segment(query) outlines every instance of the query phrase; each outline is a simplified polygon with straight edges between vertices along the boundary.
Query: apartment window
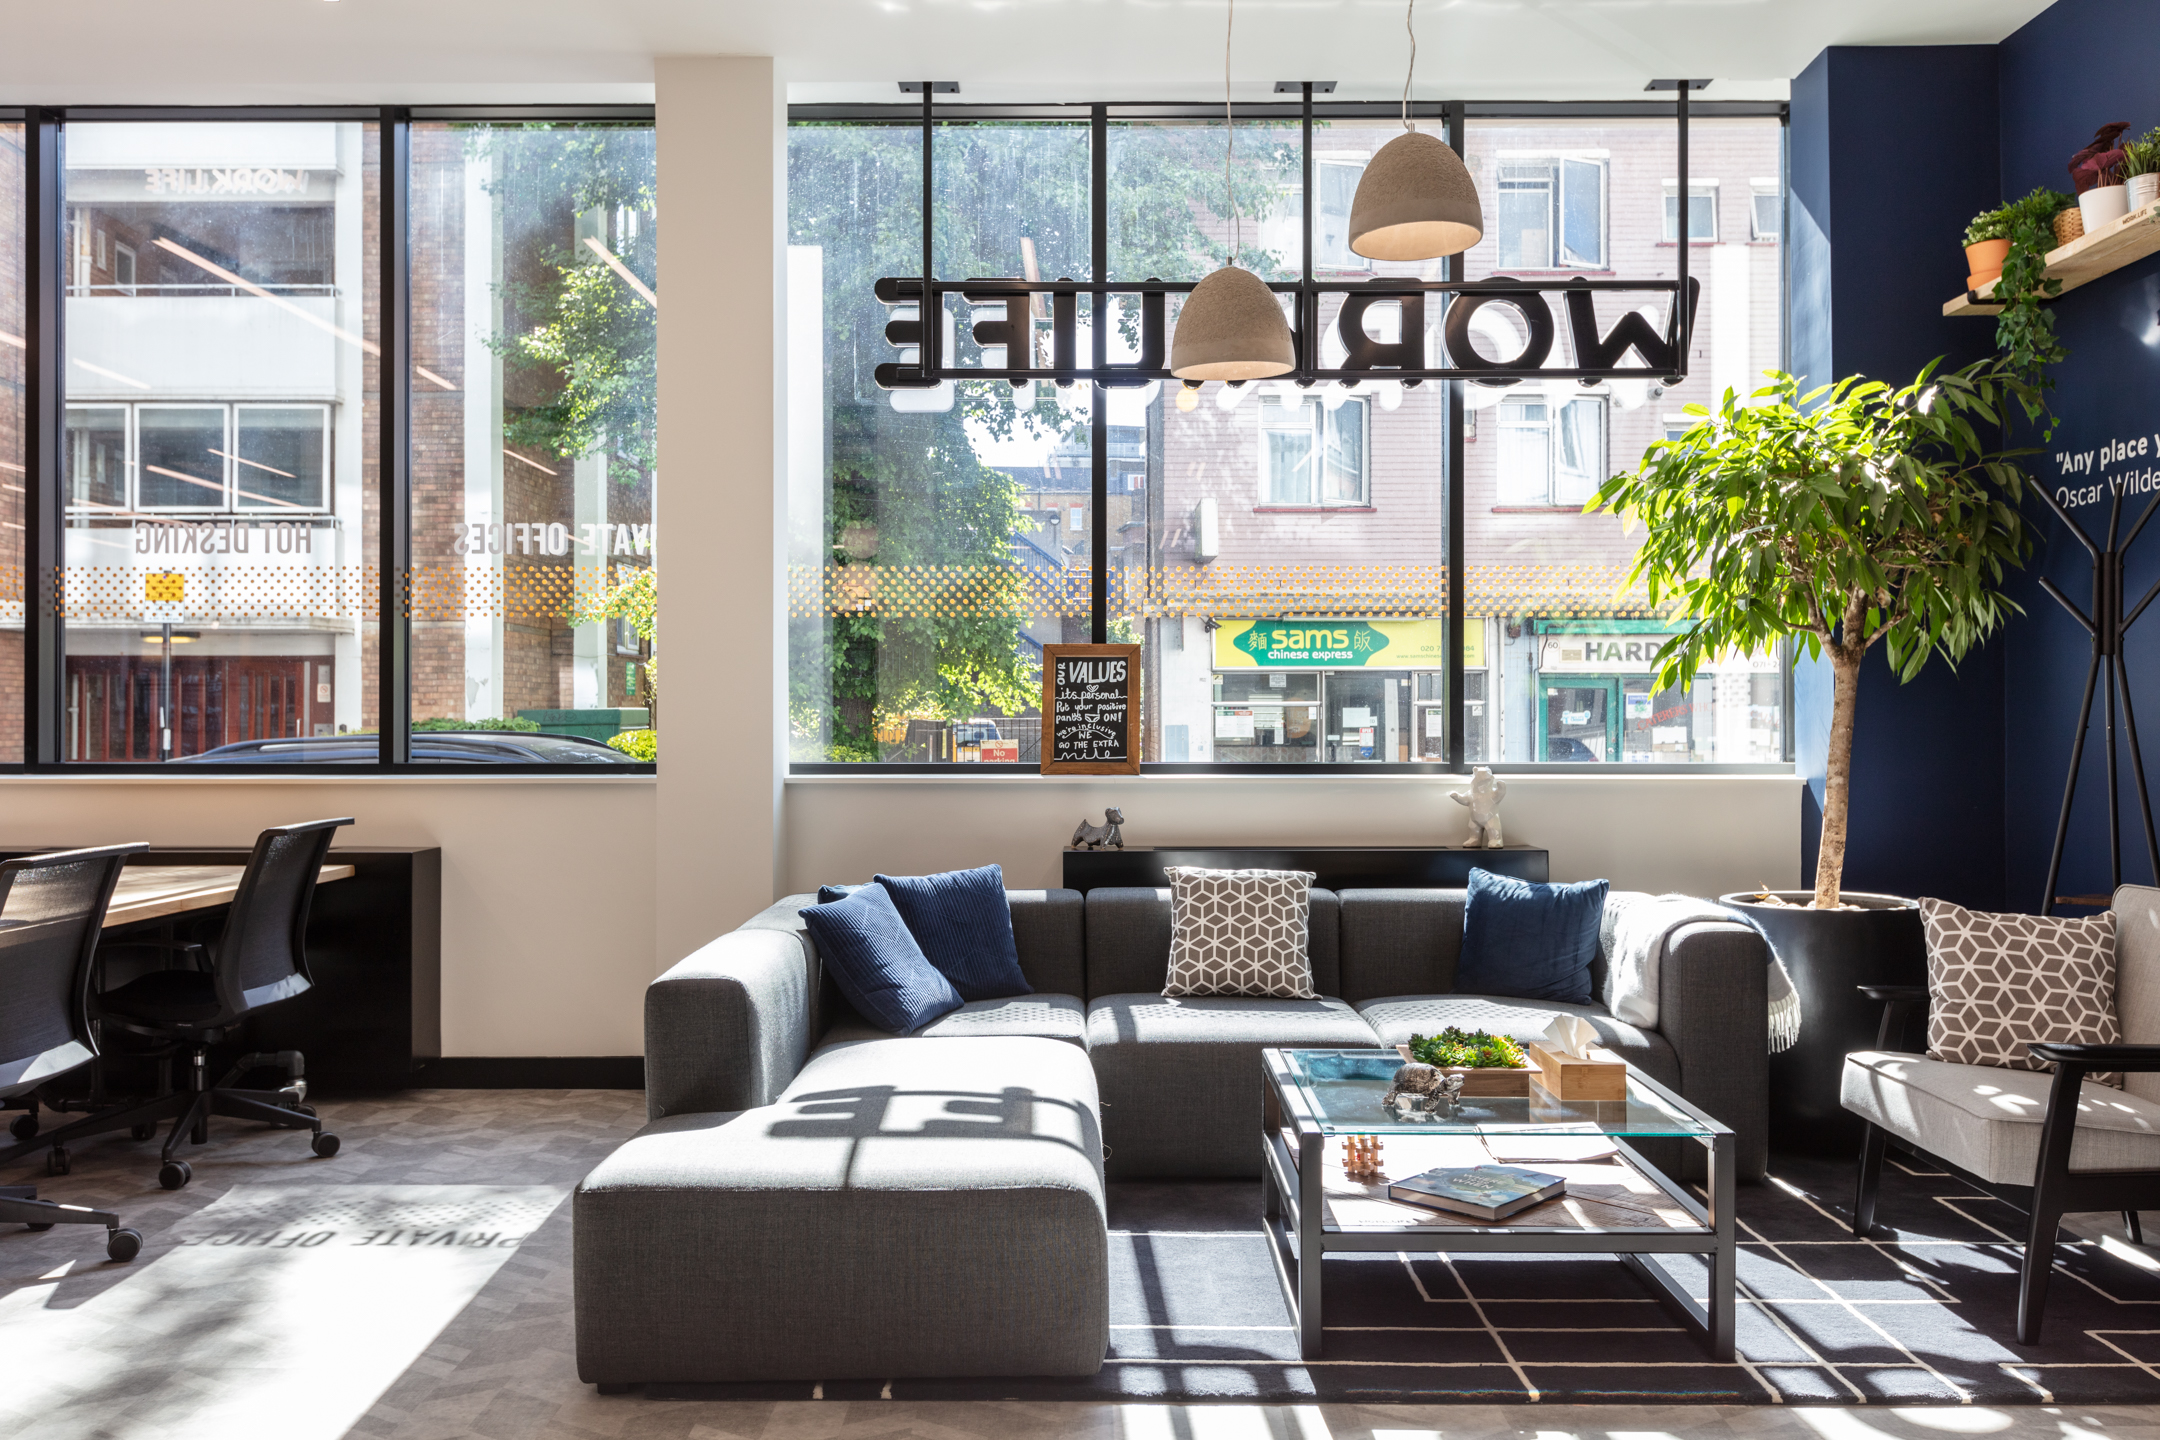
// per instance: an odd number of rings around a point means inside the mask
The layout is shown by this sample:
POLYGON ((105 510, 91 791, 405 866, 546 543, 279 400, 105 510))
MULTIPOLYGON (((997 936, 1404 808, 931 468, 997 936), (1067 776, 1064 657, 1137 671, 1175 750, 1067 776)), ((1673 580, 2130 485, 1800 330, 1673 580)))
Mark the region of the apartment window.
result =
POLYGON ((144 404, 131 406, 71 405, 67 422, 67 495, 69 504, 89 518, 101 511, 222 512, 237 510, 316 511, 328 508, 326 482, 330 460, 330 408, 322 405, 280 406, 249 404, 144 404))
POLYGON ((1497 171, 1496 228, 1500 270, 1605 267, 1606 164, 1603 160, 1566 157, 1503 158, 1497 171))
POLYGON ((1500 489, 1504 504, 1527 506, 1580 506, 1590 499, 1604 479, 1605 401, 1594 398, 1558 399, 1540 395, 1502 401, 1498 407, 1500 489))
POLYGON ((1782 189, 1776 179, 1759 177, 1751 180, 1751 239, 1760 242, 1779 242, 1782 237, 1782 189))
POLYGON ((1362 271, 1372 269, 1372 262, 1349 248, 1349 219, 1357 186, 1364 172, 1366 157, 1321 154, 1315 156, 1315 183, 1318 191, 1314 220, 1315 269, 1362 271))
POLYGON ((1261 487, 1262 503, 1273 507, 1362 506, 1368 503, 1368 408, 1364 399, 1346 399, 1333 408, 1297 392, 1299 402, 1293 410, 1273 401, 1260 405, 1262 470, 1261 487))
MULTIPOLYGON (((1715 242, 1718 238, 1718 185, 1714 182, 1691 181, 1689 188, 1689 238, 1691 242, 1715 242)), ((1663 216, 1663 239, 1669 243, 1675 242, 1677 232, 1677 181, 1667 180, 1664 187, 1663 216)))

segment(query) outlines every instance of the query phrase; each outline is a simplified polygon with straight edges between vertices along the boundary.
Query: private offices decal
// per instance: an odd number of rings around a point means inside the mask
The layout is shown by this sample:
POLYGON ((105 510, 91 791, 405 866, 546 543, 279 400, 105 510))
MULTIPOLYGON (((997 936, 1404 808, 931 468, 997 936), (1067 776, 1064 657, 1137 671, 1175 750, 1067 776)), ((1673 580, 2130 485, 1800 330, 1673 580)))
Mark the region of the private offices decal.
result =
POLYGON ((2102 473, 2114 466, 2137 466, 2140 461, 2160 458, 2160 431, 2112 438, 2097 448, 2058 450, 2050 456, 2059 478, 2093 477, 2088 483, 2059 485, 2053 490, 2054 498, 2066 508, 2079 508, 2121 495, 2132 496, 2160 491, 2160 468, 2133 468, 2112 477, 2102 473))

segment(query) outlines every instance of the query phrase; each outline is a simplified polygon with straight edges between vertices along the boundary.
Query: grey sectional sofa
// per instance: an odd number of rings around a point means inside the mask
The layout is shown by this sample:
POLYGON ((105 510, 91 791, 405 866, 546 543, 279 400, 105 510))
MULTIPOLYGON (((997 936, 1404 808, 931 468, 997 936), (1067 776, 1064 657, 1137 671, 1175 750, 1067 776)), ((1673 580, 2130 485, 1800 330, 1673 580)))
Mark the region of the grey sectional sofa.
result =
MULTIPOLYGON (((1264 1109, 1261 1048, 1376 1046, 1457 1025, 1533 1038, 1561 1011, 1588 1017, 1610 1047, 1734 1128, 1739 1176, 1759 1179, 1767 1159, 1766 942, 1741 923, 1690 924, 1673 934, 1663 965, 1658 1029, 1628 1026, 1599 1006, 1453 994, 1466 895, 1461 890, 1314 891, 1310 908, 1315 1001, 1162 997, 1172 923, 1168 890, 1008 891, 1020 965, 1037 994, 970 1004, 905 1038, 879 1032, 846 1008, 798 914, 814 896, 784 899, 654 980, 646 997, 648 1126, 587 1177, 573 1204, 580 1377, 608 1389, 642 1382, 1094 1374, 1107 1347, 1105 1179, 1257 1176, 1264 1109)), ((1640 1146, 1656 1162, 1700 1174, 1701 1147, 1666 1140, 1640 1146)))

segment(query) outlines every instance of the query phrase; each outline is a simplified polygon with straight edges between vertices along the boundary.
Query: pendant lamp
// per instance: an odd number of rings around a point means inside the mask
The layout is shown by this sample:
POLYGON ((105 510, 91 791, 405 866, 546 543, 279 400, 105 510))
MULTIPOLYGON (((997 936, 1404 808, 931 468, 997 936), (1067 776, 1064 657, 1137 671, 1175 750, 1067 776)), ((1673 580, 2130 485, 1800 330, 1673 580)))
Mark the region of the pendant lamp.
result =
POLYGON ((1459 154, 1440 138, 1417 131, 1409 116, 1408 96, 1415 63, 1414 0, 1410 0, 1405 26, 1410 30, 1411 53, 1403 100, 1404 133, 1381 148, 1366 166, 1353 199, 1348 245, 1357 255, 1387 261, 1427 260, 1459 253, 1475 245, 1482 237, 1482 207, 1472 178, 1459 154))
POLYGON ((1229 263, 1204 278, 1188 296, 1180 312, 1172 338, 1170 365, 1173 376, 1186 381, 1242 381, 1284 375, 1295 368, 1295 351, 1286 318, 1272 291, 1254 273, 1236 265, 1242 223, 1231 179, 1235 132, 1230 99, 1230 38, 1234 21, 1234 0, 1230 0, 1226 23, 1225 74, 1226 154, 1225 179, 1232 210, 1232 251, 1229 263))

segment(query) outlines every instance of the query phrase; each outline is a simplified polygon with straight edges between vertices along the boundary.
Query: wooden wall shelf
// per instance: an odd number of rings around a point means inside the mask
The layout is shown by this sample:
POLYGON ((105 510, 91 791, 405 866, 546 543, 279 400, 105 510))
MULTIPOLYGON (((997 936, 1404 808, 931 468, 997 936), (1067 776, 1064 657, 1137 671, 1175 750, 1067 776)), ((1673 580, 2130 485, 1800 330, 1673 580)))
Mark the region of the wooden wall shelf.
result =
MULTIPOLYGON (((2046 254, 2046 277, 2060 279, 2064 294, 2160 250, 2160 201, 2156 201, 2046 254)), ((1986 303, 1996 288, 1993 281, 1978 292, 1965 292, 1942 306, 1945 317, 2000 315, 2003 306, 1986 303)))

